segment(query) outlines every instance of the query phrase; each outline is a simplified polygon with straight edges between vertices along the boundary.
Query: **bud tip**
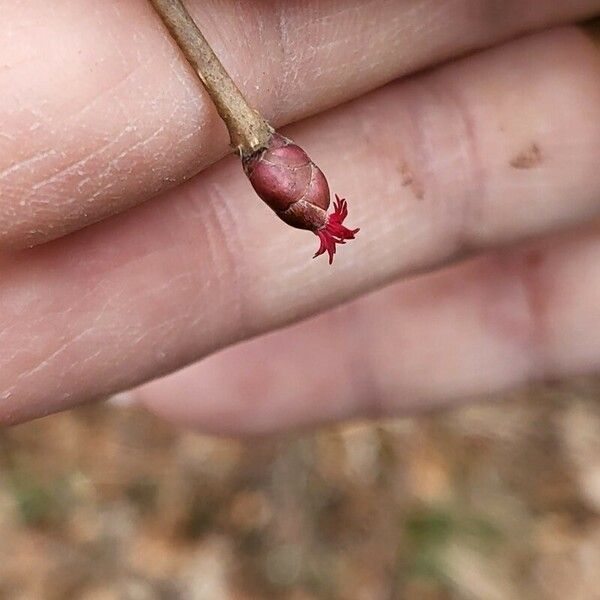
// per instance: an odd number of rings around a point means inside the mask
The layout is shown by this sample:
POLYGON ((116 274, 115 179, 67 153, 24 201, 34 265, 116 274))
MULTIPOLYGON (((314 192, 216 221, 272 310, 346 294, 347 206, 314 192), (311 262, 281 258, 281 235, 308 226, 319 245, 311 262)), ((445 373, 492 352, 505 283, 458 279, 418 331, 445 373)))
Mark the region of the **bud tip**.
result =
POLYGON ((346 199, 341 199, 336 195, 336 200, 334 203, 334 212, 328 215, 327 220, 323 228, 314 231, 320 240, 320 246, 313 259, 327 252, 329 256, 329 264, 332 265, 336 250, 336 244, 345 244, 347 240, 352 240, 360 230, 359 228, 351 230, 342 225, 348 214, 348 209, 346 199))

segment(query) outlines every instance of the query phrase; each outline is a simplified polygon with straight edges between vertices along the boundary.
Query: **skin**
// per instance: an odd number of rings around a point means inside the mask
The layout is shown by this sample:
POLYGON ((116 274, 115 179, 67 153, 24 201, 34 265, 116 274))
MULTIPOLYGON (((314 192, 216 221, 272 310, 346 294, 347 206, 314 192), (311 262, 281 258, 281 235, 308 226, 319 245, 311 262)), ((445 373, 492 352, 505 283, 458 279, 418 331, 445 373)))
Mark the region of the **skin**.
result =
POLYGON ((32 0, 4 6, 0 55, 0 133, 0 424, 14 424, 127 390, 127 397, 176 422, 224 434, 253 434, 341 419, 400 414, 494 395, 527 383, 597 370, 600 359, 600 50, 588 33, 568 23, 600 14, 600 2, 420 1, 253 2, 234 10, 234 2, 189 2, 234 78, 266 116, 302 145, 327 174, 333 191, 349 199, 351 224, 362 229, 359 238, 341 249, 333 270, 323 261, 310 261, 316 238, 284 227, 254 195, 235 158, 224 158, 228 138, 211 105, 145 0, 67 1, 56 4, 32 0), (429 65, 429 71, 401 79, 429 65), (156 378, 191 364, 172 376, 156 378))

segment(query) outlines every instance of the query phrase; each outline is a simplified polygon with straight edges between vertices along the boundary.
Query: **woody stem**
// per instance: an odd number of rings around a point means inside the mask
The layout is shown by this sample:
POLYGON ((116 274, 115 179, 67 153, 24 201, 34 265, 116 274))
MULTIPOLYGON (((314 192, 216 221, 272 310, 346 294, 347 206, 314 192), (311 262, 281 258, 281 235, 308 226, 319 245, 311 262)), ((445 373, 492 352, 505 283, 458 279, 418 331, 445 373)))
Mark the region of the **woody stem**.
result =
POLYGON ((251 107, 222 64, 185 7, 181 0, 149 0, 205 87, 217 109, 219 115, 226 125, 231 139, 232 146, 243 156, 248 156, 259 150, 268 146, 273 130, 267 121, 255 110, 251 107))

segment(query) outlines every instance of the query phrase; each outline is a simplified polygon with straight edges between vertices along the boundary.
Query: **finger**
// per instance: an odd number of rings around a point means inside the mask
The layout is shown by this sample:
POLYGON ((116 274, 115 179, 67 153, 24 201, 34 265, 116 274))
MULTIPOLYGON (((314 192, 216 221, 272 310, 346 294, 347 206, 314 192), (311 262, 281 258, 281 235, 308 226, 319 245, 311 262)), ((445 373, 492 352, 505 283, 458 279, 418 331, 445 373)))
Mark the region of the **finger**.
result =
POLYGON ((235 175, 236 161, 226 162, 154 202, 66 239, 3 259, 0 289, 0 421, 13 422, 107 395, 180 367, 228 344, 302 318, 415 271, 429 269, 473 251, 573 224, 599 211, 600 175, 597 165, 600 142, 600 53, 578 29, 570 28, 531 37, 406 82, 393 85, 331 114, 306 123, 294 133, 315 151, 315 156, 328 170, 339 191, 352 197, 352 222, 363 228, 359 238, 345 248, 333 270, 323 262, 309 260, 317 238, 284 228, 235 175))
POLYGON ((193 426, 221 434, 260 434, 280 429, 349 418, 397 415, 475 399, 490 398, 525 384, 595 371, 600 367, 600 226, 584 234, 551 239, 508 251, 499 251, 440 272, 404 282, 303 323, 224 351, 176 374, 144 386, 128 395, 131 400, 145 405, 157 414, 187 427, 193 426))
MULTIPOLYGON (((226 151, 226 134, 210 103, 146 0, 68 1, 55 3, 39 0, 4 4, 2 12, 4 26, 0 32, 0 124, 0 247, 21 247, 53 239, 129 207, 186 179, 226 151)), ((526 30, 595 14, 600 8, 599 1, 577 0, 567 3, 544 0, 533 3, 461 0, 450 4, 441 0, 421 0, 405 3, 383 0, 370 2, 339 0, 324 3, 313 0, 306 2, 189 2, 190 7, 250 100, 278 124, 289 122, 352 98, 408 72, 453 55, 503 39, 526 30)))

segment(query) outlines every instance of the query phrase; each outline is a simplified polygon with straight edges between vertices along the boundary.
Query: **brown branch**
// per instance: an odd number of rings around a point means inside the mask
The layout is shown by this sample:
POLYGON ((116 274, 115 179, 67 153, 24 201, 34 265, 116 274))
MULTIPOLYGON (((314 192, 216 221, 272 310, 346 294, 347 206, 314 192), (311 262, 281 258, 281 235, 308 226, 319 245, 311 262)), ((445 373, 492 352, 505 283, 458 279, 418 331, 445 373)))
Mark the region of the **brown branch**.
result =
POLYGON ((149 0, 204 85, 217 109, 229 132, 232 146, 243 156, 248 156, 268 146, 273 130, 266 120, 250 106, 214 52, 204 36, 180 0, 149 0))

